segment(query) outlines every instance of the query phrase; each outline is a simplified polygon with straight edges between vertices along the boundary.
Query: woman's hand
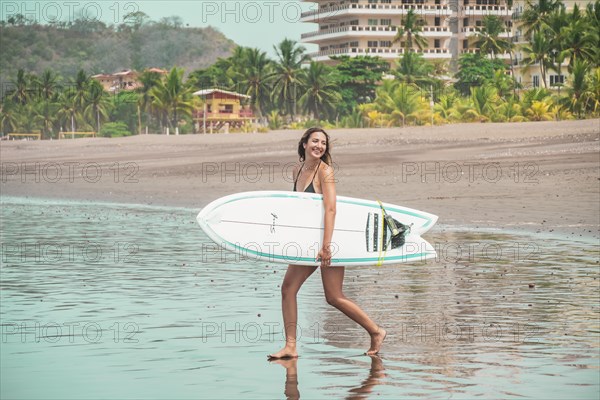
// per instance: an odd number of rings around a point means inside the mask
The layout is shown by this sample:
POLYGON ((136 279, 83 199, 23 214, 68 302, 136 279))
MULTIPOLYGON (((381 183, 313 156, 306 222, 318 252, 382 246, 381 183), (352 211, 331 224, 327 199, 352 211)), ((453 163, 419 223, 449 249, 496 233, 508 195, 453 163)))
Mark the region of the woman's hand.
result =
POLYGON ((317 256, 317 261, 320 260, 321 262, 321 267, 329 267, 330 265, 332 256, 330 247, 328 246, 323 246, 321 250, 319 252, 317 256))

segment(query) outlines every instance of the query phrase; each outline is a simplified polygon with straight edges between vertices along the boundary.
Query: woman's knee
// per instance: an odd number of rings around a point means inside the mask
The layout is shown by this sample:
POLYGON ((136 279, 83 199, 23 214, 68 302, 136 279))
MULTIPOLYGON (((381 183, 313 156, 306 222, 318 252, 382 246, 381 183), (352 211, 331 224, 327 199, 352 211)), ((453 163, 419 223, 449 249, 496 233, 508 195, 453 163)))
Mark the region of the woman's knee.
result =
POLYGON ((338 308, 340 304, 345 298, 343 294, 327 294, 327 292, 325 296, 328 304, 334 307, 338 308))
POLYGON ((299 288, 296 284, 290 283, 288 283, 284 281, 281 286, 281 293, 282 297, 296 296, 299 290, 299 288))

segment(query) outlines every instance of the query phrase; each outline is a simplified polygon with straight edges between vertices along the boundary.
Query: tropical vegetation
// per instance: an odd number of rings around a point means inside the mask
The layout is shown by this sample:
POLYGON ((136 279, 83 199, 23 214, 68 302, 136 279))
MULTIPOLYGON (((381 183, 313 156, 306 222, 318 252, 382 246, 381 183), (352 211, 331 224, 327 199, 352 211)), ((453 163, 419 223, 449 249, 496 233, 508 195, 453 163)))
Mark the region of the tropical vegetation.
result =
MULTIPOLYGON (((2 133, 40 131, 44 138, 58 137, 59 132, 95 131, 105 136, 119 136, 144 132, 163 132, 167 129, 184 133, 194 133, 193 110, 201 109, 200 98, 191 94, 195 91, 214 87, 250 95, 249 104, 261 125, 272 129, 297 128, 318 124, 324 127, 396 127, 463 122, 517 122, 600 117, 600 103, 600 0, 581 9, 576 5, 570 11, 558 0, 529 0, 521 18, 525 41, 514 43, 506 38, 504 23, 495 16, 487 16, 471 40, 478 52, 462 54, 458 61, 458 71, 450 78, 448 65, 427 61, 420 51, 428 45, 421 35, 423 23, 412 10, 404 18, 393 41, 402 47, 402 55, 394 66, 376 56, 333 57, 333 66, 312 61, 303 45, 288 38, 274 47, 274 59, 260 49, 237 46, 225 57, 219 57, 209 65, 191 70, 172 65, 165 75, 150 71, 143 71, 139 78, 140 86, 135 90, 109 94, 91 75, 99 71, 81 68, 68 76, 50 68, 37 73, 21 68, 14 73, 0 103, 0 129, 2 133), (515 81, 513 71, 517 53, 524 54, 519 65, 541 75, 541 84, 533 88, 515 81), (549 82, 550 72, 566 76, 565 81, 549 82), (511 62, 507 63, 501 54, 508 54, 511 62)), ((144 15, 138 15, 130 21, 128 29, 133 32, 144 26, 144 15)), ((241 131, 252 131, 253 127, 246 124, 241 131)), ((2 23, 2 29, 8 29, 7 23, 2 23)))

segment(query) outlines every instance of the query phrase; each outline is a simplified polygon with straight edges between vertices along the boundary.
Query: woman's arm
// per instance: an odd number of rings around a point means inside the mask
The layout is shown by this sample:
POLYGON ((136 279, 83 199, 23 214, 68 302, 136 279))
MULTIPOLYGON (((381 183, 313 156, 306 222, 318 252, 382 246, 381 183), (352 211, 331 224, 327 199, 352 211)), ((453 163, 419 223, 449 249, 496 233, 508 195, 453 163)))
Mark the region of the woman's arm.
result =
POLYGON ((323 162, 323 167, 318 171, 321 190, 323 194, 324 216, 324 229, 321 252, 319 252, 318 259, 321 259, 321 266, 325 267, 330 265, 331 255, 331 241, 335 224, 336 208, 336 194, 334 172, 332 167, 324 163, 323 162))

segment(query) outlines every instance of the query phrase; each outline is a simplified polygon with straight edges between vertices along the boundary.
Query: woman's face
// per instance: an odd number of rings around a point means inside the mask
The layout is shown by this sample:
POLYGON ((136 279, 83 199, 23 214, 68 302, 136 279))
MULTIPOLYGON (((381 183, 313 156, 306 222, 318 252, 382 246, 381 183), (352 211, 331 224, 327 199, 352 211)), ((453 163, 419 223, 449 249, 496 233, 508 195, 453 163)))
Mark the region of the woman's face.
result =
POLYGON ((327 138, 323 132, 313 132, 309 137, 307 142, 304 147, 305 149, 306 158, 310 157, 318 159, 322 157, 325 152, 327 148, 327 138))

